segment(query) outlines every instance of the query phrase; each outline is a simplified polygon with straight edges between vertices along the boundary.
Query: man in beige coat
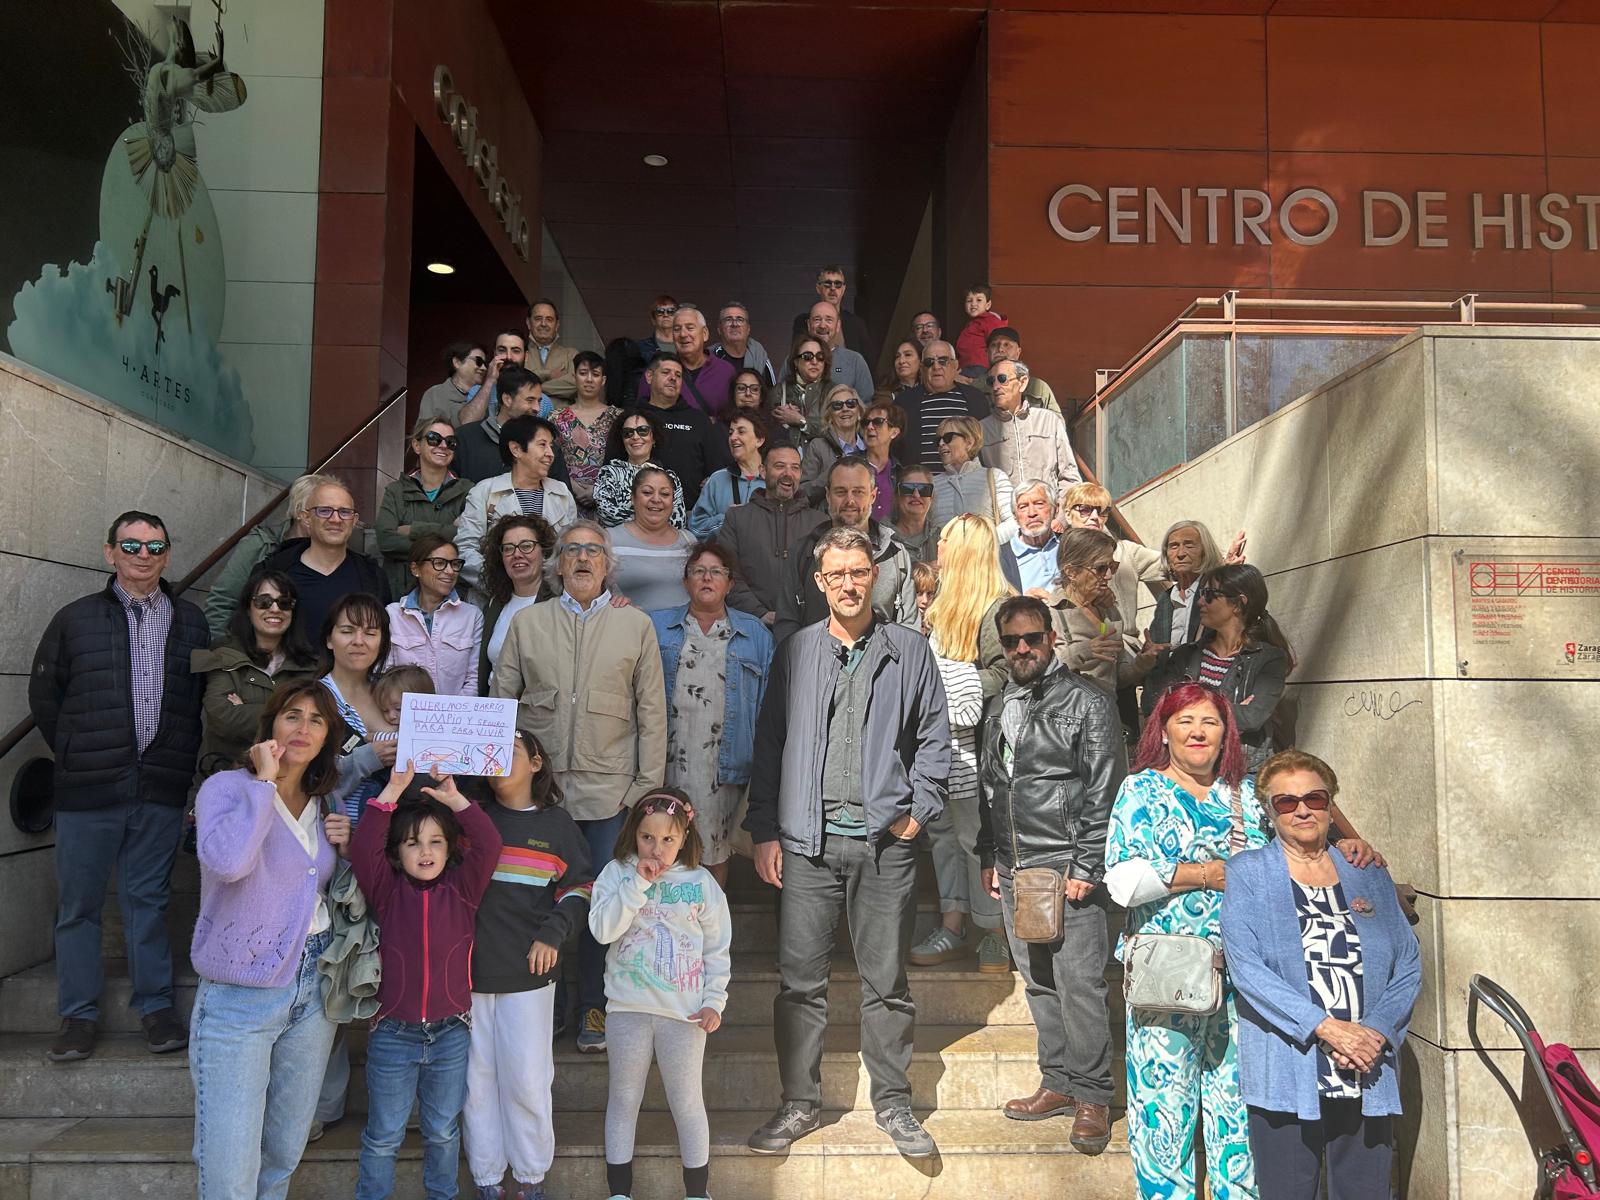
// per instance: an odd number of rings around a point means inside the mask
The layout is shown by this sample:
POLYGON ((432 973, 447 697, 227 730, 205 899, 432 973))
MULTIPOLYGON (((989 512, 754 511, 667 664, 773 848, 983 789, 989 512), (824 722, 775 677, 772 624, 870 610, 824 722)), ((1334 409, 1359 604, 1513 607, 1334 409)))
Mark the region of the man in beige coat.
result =
MULTIPOLYGON (((534 734, 552 766, 566 808, 587 839, 593 864, 608 862, 630 806, 663 783, 666 749, 666 695, 659 649, 651 618, 635 607, 613 607, 607 581, 616 564, 606 530, 590 520, 578 520, 559 533, 552 560, 560 594, 519 611, 512 620, 494 670, 493 695, 519 700, 518 727, 534 734)), ((604 951, 585 928, 579 947, 579 1052, 605 1052, 604 951)), ((563 1027, 563 993, 557 992, 557 1029, 563 1027)))

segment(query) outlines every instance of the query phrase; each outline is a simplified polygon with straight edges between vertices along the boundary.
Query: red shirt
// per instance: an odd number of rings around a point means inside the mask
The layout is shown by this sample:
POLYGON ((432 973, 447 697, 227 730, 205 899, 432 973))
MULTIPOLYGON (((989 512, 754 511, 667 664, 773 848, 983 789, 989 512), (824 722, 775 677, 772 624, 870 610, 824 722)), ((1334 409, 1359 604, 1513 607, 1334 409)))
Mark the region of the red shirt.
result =
POLYGON ((991 310, 968 321, 957 338, 956 347, 959 366, 986 369, 989 365, 986 339, 993 330, 1006 324, 1005 318, 991 310))

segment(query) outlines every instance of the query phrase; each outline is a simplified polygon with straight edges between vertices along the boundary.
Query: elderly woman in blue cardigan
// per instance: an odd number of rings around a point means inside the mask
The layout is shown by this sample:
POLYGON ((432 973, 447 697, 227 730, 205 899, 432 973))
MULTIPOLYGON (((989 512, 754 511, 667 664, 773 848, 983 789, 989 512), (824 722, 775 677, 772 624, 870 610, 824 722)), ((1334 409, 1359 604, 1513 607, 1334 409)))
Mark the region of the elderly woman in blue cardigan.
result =
POLYGON ((1398 904, 1392 879, 1382 866, 1354 867, 1328 841, 1330 805, 1339 785, 1331 767, 1312 755, 1292 750, 1271 757, 1258 772, 1257 793, 1276 824, 1276 840, 1231 859, 1220 919, 1228 972, 1237 991, 1239 1072, 1259 1193, 1274 1200, 1315 1200, 1325 1166, 1329 1200, 1389 1195, 1394 1119, 1400 1113, 1397 1058, 1420 987, 1419 944, 1398 904))

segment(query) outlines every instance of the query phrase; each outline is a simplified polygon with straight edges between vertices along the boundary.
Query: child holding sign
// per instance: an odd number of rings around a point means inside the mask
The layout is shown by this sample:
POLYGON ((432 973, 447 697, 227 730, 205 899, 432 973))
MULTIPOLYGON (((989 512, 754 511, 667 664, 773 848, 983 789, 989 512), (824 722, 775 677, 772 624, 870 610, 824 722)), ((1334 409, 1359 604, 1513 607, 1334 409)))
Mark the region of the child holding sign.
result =
POLYGON ((636 1123, 652 1059, 656 1061, 678 1132, 686 1196, 708 1197, 709 1131, 701 1084, 706 1035, 719 1028, 730 976, 731 922, 726 898, 712 874, 700 865, 702 846, 689 799, 679 790, 669 788, 650 791, 633 807, 617 840, 614 858, 596 879, 589 922, 594 938, 609 945, 605 973, 610 1071, 605 1136, 607 1182, 616 1200, 630 1197, 636 1123))
POLYGON ((428 1197, 455 1197, 462 1109, 466 1085, 471 1000, 469 958, 477 911, 503 847, 491 818, 465 798, 448 776, 423 789, 426 799, 396 811, 399 799, 416 774, 407 759, 358 823, 350 854, 357 880, 381 927, 379 1013, 369 1039, 366 1066, 369 1108, 359 1162, 356 1200, 383 1200, 393 1192, 396 1158, 414 1097, 419 1102, 424 1149, 423 1182, 428 1197))

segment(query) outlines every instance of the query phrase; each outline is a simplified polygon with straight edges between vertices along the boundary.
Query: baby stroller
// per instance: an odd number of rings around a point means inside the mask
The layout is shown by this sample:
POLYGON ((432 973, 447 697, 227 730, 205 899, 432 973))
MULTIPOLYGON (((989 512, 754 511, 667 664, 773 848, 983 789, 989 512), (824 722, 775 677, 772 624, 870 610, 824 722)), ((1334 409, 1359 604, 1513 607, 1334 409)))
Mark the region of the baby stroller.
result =
POLYGON ((1499 985, 1481 974, 1471 977, 1469 991, 1485 1007, 1506 1022, 1519 1039, 1550 1104, 1566 1144, 1541 1152, 1541 1185, 1538 1196, 1556 1200, 1600 1200, 1593 1147, 1600 1145, 1600 1089, 1589 1079, 1570 1048, 1561 1044, 1546 1045, 1519 1003, 1499 985))

